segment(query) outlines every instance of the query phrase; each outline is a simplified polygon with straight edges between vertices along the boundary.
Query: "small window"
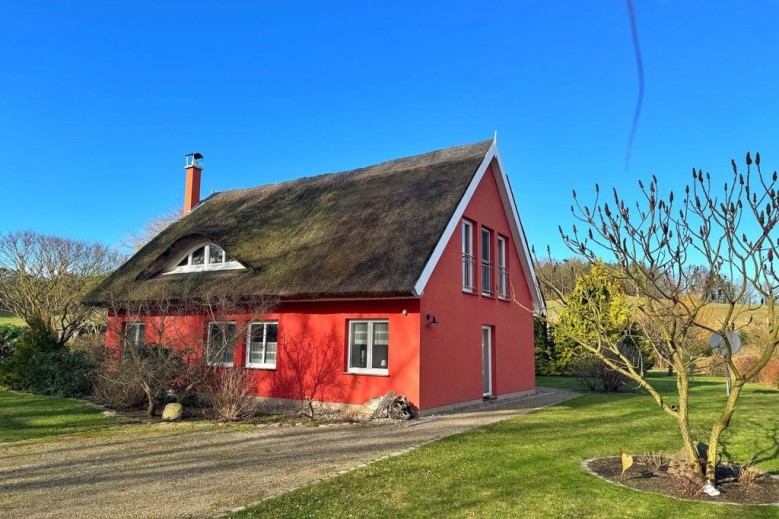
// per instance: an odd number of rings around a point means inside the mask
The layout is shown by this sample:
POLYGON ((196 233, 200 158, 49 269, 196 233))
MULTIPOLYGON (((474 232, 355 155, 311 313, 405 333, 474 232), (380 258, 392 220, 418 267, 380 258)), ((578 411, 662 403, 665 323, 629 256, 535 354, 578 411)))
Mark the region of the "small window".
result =
POLYGON ((462 249, 462 290, 469 292, 474 292, 474 277, 473 273, 474 267, 473 242, 473 228, 471 222, 463 220, 461 227, 462 249))
POLYGON ((195 247, 182 257, 177 259, 175 266, 170 267, 164 274, 204 271, 209 270, 220 270, 243 269, 244 267, 232 257, 222 248, 214 244, 208 244, 195 247))
POLYGON ((247 356, 246 367, 257 368, 275 369, 276 365, 276 356, 278 340, 278 322, 258 322, 250 324, 247 348, 247 356))
POLYGON ((124 338, 124 347, 138 348, 145 345, 145 335, 146 327, 145 323, 128 323, 125 325, 124 338))
POLYGON ((211 366, 222 366, 231 367, 233 364, 233 353, 236 337, 236 324, 232 322, 209 322, 206 355, 207 364, 211 366))
POLYGON ((348 355, 349 361, 348 372, 355 373, 384 375, 388 374, 389 322, 385 320, 377 320, 375 321, 351 321, 349 331, 349 350, 348 355))

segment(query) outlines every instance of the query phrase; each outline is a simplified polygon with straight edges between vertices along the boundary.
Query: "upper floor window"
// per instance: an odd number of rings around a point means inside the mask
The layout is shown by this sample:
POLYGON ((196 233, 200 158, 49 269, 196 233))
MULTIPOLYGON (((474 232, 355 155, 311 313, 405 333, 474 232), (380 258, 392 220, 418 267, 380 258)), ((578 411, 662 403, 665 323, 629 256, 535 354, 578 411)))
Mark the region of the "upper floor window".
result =
POLYGON ((506 245, 507 241, 505 237, 502 236, 498 236, 497 241, 497 257, 498 279, 498 296, 504 299, 508 299, 508 271, 506 257, 506 245))
POLYGON ((244 267, 219 246, 214 244, 200 244, 178 259, 165 273, 167 274, 174 273, 220 270, 240 269, 244 267))
POLYGON ((463 219, 461 226, 462 248, 462 287, 464 291, 474 292, 474 276, 473 231, 473 226, 471 222, 463 219))
POLYGON ((206 356, 207 364, 211 366, 219 366, 232 367, 233 363, 233 353, 236 337, 237 328, 235 322, 210 322, 208 326, 208 333, 206 349, 206 356))
POLYGON ((385 320, 357 320, 350 321, 349 332, 349 356, 348 371, 352 373, 360 373, 384 375, 388 374, 389 323, 385 320))
POLYGON ((492 232, 488 229, 482 227, 481 232, 481 287, 483 295, 491 296, 493 292, 493 265, 491 255, 491 241, 492 232))
POLYGON ((246 367, 257 368, 275 369, 276 365, 276 357, 278 338, 278 322, 274 321, 270 322, 257 322, 251 323, 249 329, 247 349, 247 358, 246 367))

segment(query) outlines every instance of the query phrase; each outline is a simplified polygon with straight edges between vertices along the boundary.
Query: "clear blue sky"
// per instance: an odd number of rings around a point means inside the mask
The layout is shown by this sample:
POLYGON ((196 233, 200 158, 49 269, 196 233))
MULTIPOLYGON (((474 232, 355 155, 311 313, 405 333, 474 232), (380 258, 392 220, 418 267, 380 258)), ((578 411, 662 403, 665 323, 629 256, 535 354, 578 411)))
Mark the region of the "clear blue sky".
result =
POLYGON ((146 221, 181 205, 183 194, 183 154, 193 150, 205 154, 204 193, 350 169, 398 157, 491 138, 495 130, 529 240, 540 248, 551 243, 555 257, 568 256, 557 238, 556 226, 570 227, 571 188, 590 195, 595 181, 633 197, 637 179, 656 174, 665 188, 686 182, 693 166, 725 175, 732 157, 741 161, 746 150, 760 151, 768 168, 778 167, 779 2, 635 0, 646 78, 646 95, 629 170, 625 170, 624 159, 637 90, 637 73, 624 1, 383 2, 221 2, 74 2, 2 2, 0 17, 0 233, 23 229, 114 243, 146 221))

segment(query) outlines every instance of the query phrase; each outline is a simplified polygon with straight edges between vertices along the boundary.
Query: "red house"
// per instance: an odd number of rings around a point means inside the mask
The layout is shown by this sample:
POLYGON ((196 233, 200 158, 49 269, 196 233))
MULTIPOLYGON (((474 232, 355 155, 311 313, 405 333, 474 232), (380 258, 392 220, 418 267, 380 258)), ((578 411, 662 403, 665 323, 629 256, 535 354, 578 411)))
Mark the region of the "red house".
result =
MULTIPOLYGON (((223 192, 198 200, 203 158, 197 154, 187 156, 185 216, 168 227, 103 282, 86 298, 89 303, 109 306, 108 301, 134 301, 162 294, 176 302, 225 286, 248 307, 217 319, 202 312, 175 315, 175 328, 203 339, 205 360, 213 364, 248 368, 256 396, 287 400, 309 396, 328 403, 357 404, 392 390, 407 396, 422 412, 534 391, 533 314, 545 310, 511 188, 494 141, 487 141, 395 160, 347 172, 304 178, 284 183, 223 192), (259 297, 274 298, 276 305, 261 316, 253 315, 249 301, 259 297)), ((120 347, 123 340, 157 342, 150 320, 161 317, 136 315, 111 304, 107 346, 120 347)))

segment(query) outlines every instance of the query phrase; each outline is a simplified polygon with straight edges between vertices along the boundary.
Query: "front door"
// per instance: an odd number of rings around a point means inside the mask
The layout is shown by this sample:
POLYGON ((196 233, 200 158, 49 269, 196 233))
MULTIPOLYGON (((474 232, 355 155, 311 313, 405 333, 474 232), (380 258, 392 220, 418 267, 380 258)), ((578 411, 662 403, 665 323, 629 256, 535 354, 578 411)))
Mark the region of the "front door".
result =
POLYGON ((482 326, 482 373, 483 395, 484 397, 488 397, 492 396, 492 371, 491 346, 492 340, 491 327, 487 326, 482 326))

